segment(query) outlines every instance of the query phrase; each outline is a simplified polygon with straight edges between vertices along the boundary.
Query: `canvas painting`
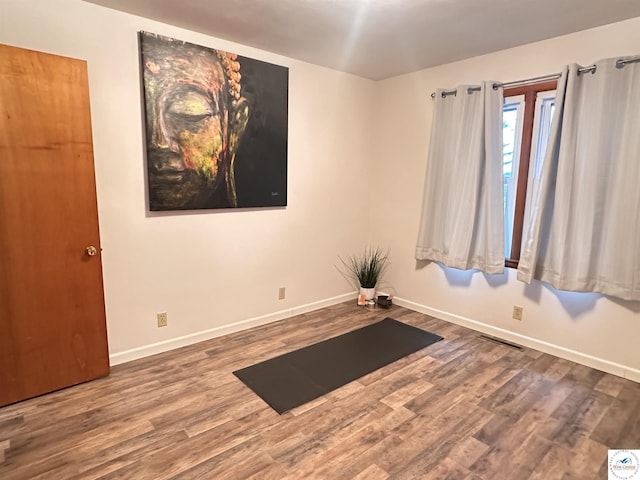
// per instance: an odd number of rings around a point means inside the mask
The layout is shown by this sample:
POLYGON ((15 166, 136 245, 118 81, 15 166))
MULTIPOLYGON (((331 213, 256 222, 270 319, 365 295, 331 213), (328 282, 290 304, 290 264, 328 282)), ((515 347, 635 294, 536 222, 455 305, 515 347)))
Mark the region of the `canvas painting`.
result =
POLYGON ((156 211, 287 206, 288 68, 146 32, 140 32, 141 65, 144 94, 146 129, 146 157, 149 210, 156 211))

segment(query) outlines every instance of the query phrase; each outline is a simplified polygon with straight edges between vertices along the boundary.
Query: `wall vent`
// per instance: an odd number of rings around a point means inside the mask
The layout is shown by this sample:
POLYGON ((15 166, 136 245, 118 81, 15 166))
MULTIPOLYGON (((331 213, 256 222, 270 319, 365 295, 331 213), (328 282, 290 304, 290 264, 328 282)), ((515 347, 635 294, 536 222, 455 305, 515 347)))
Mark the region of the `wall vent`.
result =
POLYGON ((482 339, 507 346, 511 348, 516 349, 522 351, 524 350, 524 347, 498 338, 482 334, 482 335, 478 336, 482 339))

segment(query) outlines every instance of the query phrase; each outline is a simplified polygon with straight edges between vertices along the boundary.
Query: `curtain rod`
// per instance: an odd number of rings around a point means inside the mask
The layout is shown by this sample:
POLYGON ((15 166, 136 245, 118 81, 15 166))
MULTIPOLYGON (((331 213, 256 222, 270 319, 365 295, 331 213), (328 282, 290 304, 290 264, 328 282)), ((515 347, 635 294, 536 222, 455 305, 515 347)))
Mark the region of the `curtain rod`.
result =
MULTIPOLYGON (((561 74, 557 73, 558 74, 552 74, 515 81, 500 83, 494 83, 492 88, 496 89, 500 87, 506 88, 531 84, 554 80, 559 78, 561 74)), ((619 69, 630 63, 640 62, 640 55, 638 56, 625 58, 617 60, 616 65, 619 69)), ((595 72, 597 68, 596 64, 585 67, 578 68, 578 73, 595 72)), ((453 89, 454 90, 447 90, 442 92, 442 96, 444 97, 455 94, 457 90, 453 89)), ((468 93, 475 91, 480 91, 480 86, 476 87, 470 87, 467 89, 468 93)), ((434 99, 437 92, 433 92, 430 97, 434 99)))

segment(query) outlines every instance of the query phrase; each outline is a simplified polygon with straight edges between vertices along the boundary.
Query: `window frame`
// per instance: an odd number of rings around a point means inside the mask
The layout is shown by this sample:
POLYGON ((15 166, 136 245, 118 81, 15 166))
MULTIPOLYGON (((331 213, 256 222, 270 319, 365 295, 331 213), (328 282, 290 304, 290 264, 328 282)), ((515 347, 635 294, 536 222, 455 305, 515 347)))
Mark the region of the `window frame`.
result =
POLYGON ((505 88, 503 94, 505 101, 509 97, 524 95, 524 102, 520 151, 520 156, 518 160, 518 166, 515 207, 514 209, 513 230, 510 257, 505 259, 505 266, 511 268, 517 268, 520 257, 527 189, 532 146, 535 113, 536 109, 536 98, 538 93, 557 90, 557 80, 543 82, 520 86, 505 88))

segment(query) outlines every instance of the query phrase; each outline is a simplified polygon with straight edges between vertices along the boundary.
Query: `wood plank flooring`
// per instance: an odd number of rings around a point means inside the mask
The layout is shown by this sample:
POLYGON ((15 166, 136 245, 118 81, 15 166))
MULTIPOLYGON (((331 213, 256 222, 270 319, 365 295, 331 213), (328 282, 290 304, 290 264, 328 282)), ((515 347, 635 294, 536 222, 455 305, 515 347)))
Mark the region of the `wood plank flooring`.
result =
POLYGON ((607 450, 611 448, 640 448, 640 384, 526 348, 521 351, 481 338, 477 332, 396 306, 389 310, 363 308, 349 302, 115 367, 111 376, 0 409, 0 479, 17 479, 277 479, 358 479, 583 480, 607 478, 607 450), (380 320, 387 316, 438 334, 445 339, 290 412, 280 416, 234 376, 232 371, 380 320))

